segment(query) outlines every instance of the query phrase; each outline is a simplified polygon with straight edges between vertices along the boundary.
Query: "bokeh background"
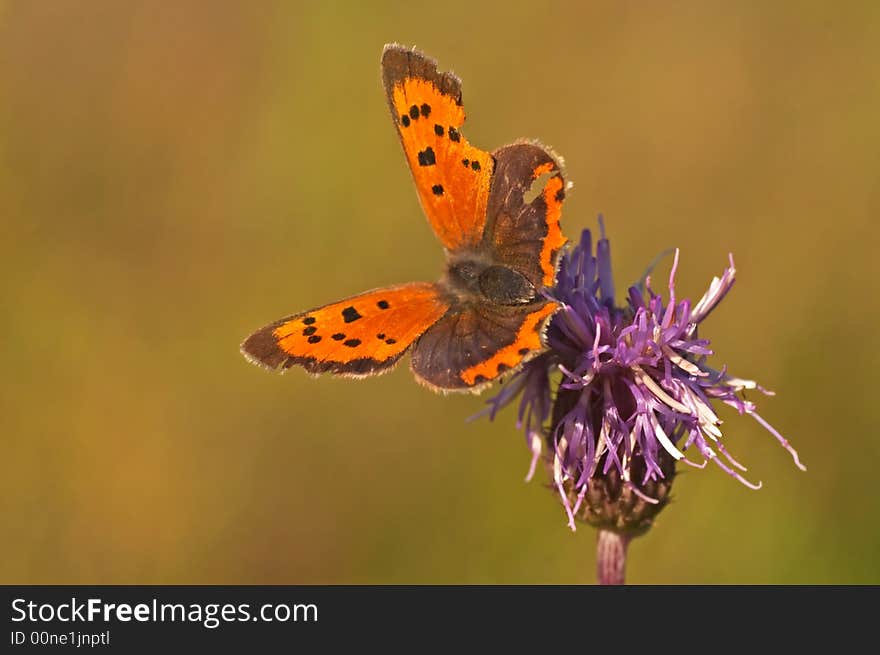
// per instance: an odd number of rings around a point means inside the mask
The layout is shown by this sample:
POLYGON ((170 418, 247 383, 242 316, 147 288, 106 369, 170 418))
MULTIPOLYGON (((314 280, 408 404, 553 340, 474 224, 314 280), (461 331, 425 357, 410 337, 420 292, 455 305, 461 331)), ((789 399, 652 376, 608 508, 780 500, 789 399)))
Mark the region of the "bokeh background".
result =
POLYGON ((735 253, 739 283, 705 328, 723 363, 779 392, 759 409, 794 442, 810 471, 801 474, 771 436, 749 419, 726 413, 728 446, 765 487, 753 493, 712 467, 679 476, 672 504, 649 535, 632 545, 628 580, 640 583, 879 583, 880 541, 876 407, 880 174, 880 6, 876 3, 475 3, 0 1, 0 317, 2 324, 0 583, 588 583, 594 581, 594 532, 567 530, 562 509, 540 480, 524 484, 529 455, 511 410, 495 423, 464 421, 483 406, 478 396, 439 397, 416 385, 405 367, 366 382, 269 374, 244 362, 237 345, 251 330, 286 314, 386 283, 437 278, 443 255, 423 217, 385 103, 377 65, 384 42, 416 44, 463 77, 470 141, 489 150, 520 137, 538 137, 564 155, 574 188, 565 205, 564 228, 571 237, 605 213, 619 287, 639 276, 656 253, 673 245, 683 249, 678 291, 695 299, 735 253))

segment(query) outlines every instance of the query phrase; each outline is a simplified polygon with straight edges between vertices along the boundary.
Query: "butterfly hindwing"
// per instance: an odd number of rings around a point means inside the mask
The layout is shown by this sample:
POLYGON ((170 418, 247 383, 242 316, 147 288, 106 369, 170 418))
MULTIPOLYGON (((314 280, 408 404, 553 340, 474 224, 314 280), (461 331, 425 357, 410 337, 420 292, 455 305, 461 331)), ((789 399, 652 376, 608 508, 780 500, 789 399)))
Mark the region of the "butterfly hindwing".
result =
POLYGON ((525 305, 504 306, 483 302, 473 302, 450 311, 422 335, 412 351, 411 369, 419 380, 435 389, 456 390, 474 389, 517 367, 526 359, 542 349, 541 337, 544 325, 558 307, 555 302, 539 301, 525 305))
POLYGON ((488 219, 485 232, 484 246, 492 252, 494 261, 514 268, 527 277, 536 288, 552 286, 555 276, 557 256, 566 240, 561 231, 560 220, 562 205, 565 195, 565 182, 560 163, 549 150, 535 143, 517 143, 497 149, 493 154, 496 164, 488 205, 488 219))
POLYGON ((450 250, 479 244, 482 239, 494 163, 491 155, 470 145, 460 131, 466 117, 461 100, 461 83, 453 74, 439 72, 435 61, 414 50, 397 45, 388 45, 383 52, 382 64, 383 80, 390 109, 426 215, 440 241, 450 250))
POLYGON ((419 336, 445 314, 450 305, 442 299, 438 285, 427 283, 414 283, 374 290, 322 307, 282 319, 259 330, 246 339, 241 348, 243 354, 253 362, 272 369, 285 368, 298 364, 313 373, 327 372, 358 377, 379 373, 391 368, 419 336))

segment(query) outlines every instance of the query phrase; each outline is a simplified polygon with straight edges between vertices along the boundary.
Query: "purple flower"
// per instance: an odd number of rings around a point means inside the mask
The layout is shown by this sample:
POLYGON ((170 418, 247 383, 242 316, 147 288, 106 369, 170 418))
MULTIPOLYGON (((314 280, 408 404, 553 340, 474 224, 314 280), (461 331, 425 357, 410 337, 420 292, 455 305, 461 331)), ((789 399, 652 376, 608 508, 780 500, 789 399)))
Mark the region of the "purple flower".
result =
POLYGON ((674 281, 679 255, 675 252, 666 301, 651 288, 650 269, 641 281, 629 288, 624 307, 616 306, 611 271, 610 248, 600 216, 600 235, 594 255, 591 233, 585 229, 578 244, 562 257, 555 287, 547 294, 562 305, 546 329, 547 352, 527 363, 490 402, 490 417, 520 395, 518 425, 524 431, 533 456, 527 479, 531 478, 542 454, 574 531, 576 517, 619 533, 638 534, 645 530, 666 501, 677 461, 702 469, 709 461, 751 489, 761 488, 742 476, 743 467, 728 453, 713 405, 722 402, 755 419, 787 449, 800 469, 805 470, 789 442, 757 413, 754 402, 745 399, 745 391, 754 390, 773 395, 753 381, 731 376, 725 367, 717 369, 708 366, 709 340, 698 337, 698 327, 732 288, 735 276, 733 258, 720 278, 714 278, 704 296, 693 307, 688 299, 676 299, 674 281))

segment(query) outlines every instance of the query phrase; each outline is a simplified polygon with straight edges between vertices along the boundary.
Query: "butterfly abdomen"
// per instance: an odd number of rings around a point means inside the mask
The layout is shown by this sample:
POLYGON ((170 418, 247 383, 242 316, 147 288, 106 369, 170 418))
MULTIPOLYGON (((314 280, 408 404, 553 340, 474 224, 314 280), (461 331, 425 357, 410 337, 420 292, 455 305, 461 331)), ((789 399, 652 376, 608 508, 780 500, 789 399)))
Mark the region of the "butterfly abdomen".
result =
POLYGON ((526 277, 513 268, 484 261, 477 257, 460 259, 449 263, 447 274, 442 283, 458 299, 474 299, 500 305, 519 305, 531 302, 536 298, 536 290, 526 277))
POLYGON ((487 268, 480 274, 479 281, 480 289, 484 296, 491 302, 503 305, 512 305, 528 303, 535 299, 536 295, 535 289, 525 276, 513 269, 505 266, 494 265, 487 268))

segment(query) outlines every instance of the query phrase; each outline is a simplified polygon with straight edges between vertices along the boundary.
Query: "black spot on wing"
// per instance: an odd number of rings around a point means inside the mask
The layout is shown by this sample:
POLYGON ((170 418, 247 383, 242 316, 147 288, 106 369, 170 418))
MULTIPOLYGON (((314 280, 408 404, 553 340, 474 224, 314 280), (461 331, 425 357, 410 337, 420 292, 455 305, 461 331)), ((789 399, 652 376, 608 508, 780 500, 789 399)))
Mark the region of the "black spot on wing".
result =
POLYGON ((460 134, 455 127, 450 126, 448 130, 449 139, 454 142, 460 142, 460 134))
POLYGON ((434 130, 436 135, 442 137, 444 134, 444 129, 442 125, 436 124, 435 123, 434 130))
POLYGON ((305 328, 302 333, 304 336, 308 336, 312 335, 317 331, 317 327, 313 326, 308 326, 310 327, 305 328))
POLYGON ((409 115, 412 120, 417 120, 419 117, 419 107, 415 105, 412 105, 409 110, 409 115))
POLYGON ((343 333, 336 333, 331 336, 332 340, 338 341, 342 340, 346 338, 346 335, 343 333))
POLYGON ((308 337, 308 342, 314 344, 320 342, 322 339, 322 337, 315 335, 308 337))
POLYGON ((402 126, 407 128, 410 124, 410 119, 408 115, 404 114, 400 118, 402 126))
POLYGON ((435 153, 431 147, 428 147, 423 151, 418 152, 418 162, 420 166, 430 166, 435 165, 436 161, 435 153))
POLYGON ((349 306, 342 311, 342 315, 345 323, 350 323, 360 319, 362 317, 353 306, 349 306))
POLYGON ((311 325, 315 323, 316 321, 315 317, 310 317, 303 318, 302 322, 306 325, 311 325))
POLYGON ((381 309, 384 310, 389 308, 390 306, 387 300, 381 300, 377 302, 377 306, 381 309))
POLYGON ((443 185, 437 184, 433 186, 432 187, 432 191, 435 195, 439 196, 443 195, 444 191, 443 185))
POLYGON ((423 103, 420 108, 421 113, 422 117, 423 117, 427 118, 430 114, 431 110, 431 108, 427 103, 423 103))
POLYGON ((358 346, 361 344, 361 340, 354 338, 347 340, 343 342, 343 345, 353 348, 358 346))

